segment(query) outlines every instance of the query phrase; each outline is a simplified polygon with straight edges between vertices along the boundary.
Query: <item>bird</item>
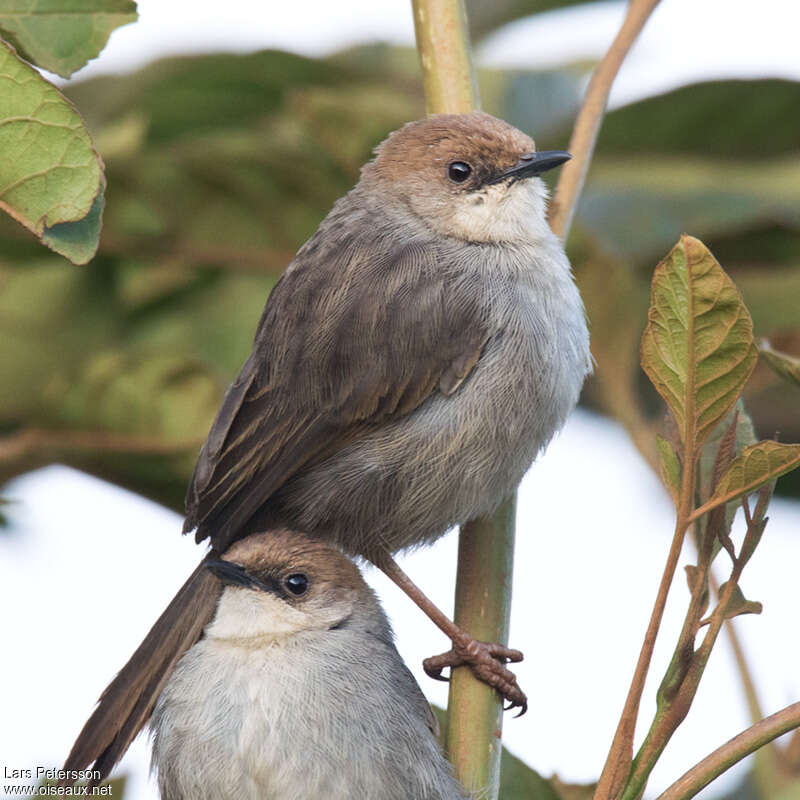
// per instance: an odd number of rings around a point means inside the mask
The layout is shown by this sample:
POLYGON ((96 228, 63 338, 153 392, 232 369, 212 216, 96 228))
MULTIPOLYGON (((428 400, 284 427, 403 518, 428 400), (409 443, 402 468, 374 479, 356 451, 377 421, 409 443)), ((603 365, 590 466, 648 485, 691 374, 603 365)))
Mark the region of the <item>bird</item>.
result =
MULTIPOLYGON (((434 115, 408 124, 386 137, 362 170, 357 185, 337 202, 273 287, 257 327, 252 351, 227 392, 198 458, 187 494, 184 532, 210 543, 209 560, 262 529, 294 529, 377 565, 410 595, 452 641, 451 651, 424 661, 427 674, 440 678, 443 668, 465 664, 515 707, 526 710, 526 696, 503 662, 522 660, 522 654, 502 644, 479 642, 440 612, 392 559, 397 552, 432 543, 453 526, 492 512, 510 493, 574 408, 592 364, 586 315, 563 245, 547 224, 547 187, 539 176, 570 159, 565 151, 538 151, 530 136, 486 112, 434 115)), ((200 564, 105 693, 68 762, 110 769, 148 718, 157 696, 181 655, 196 643, 215 605, 210 570, 200 564)))
POLYGON ((151 720, 153 759, 162 800, 209 800, 228 797, 240 800, 281 800, 289 796, 346 800, 359 797, 387 800, 465 800, 467 794, 454 777, 436 738, 437 723, 423 694, 394 645, 392 629, 376 597, 351 560, 329 544, 293 531, 279 530, 254 534, 234 544, 222 557, 204 563, 223 586, 213 620, 206 626, 204 637, 184 654, 159 696, 151 720))
POLYGON ((282 800, 287 797, 351 800, 356 797, 390 800, 466 800, 468 794, 456 780, 437 740, 437 723, 428 702, 395 647, 392 630, 381 605, 353 562, 333 546, 291 530, 276 530, 256 533, 234 544, 221 558, 205 560, 204 567, 216 580, 217 607, 200 640, 184 653, 160 692, 150 720, 152 760, 162 800, 282 800))

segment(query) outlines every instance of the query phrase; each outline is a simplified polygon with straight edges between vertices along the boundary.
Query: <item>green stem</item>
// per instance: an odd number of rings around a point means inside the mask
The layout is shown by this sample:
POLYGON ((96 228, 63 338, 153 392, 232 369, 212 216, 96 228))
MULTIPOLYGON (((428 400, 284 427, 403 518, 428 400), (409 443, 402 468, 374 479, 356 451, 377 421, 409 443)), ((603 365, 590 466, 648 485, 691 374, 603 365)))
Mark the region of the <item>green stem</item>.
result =
POLYGON ((466 13, 463 0, 412 0, 416 39, 423 79, 428 114, 443 113, 465 113, 476 109, 480 106, 474 66, 472 60, 466 13))
MULTIPOLYGON (((504 502, 493 517, 475 520, 464 526, 460 534, 454 622, 479 640, 507 643, 510 616, 516 503, 513 497, 504 502)), ((502 706, 497 693, 475 678, 469 669, 459 668, 453 671, 448 706, 447 751, 456 768, 456 774, 469 791, 482 791, 481 797, 498 798, 499 787, 502 720, 502 706)))
POLYGON ((717 749, 686 773, 659 796, 658 800, 687 800, 695 795, 717 777, 740 760, 776 738, 800 726, 800 703, 795 703, 762 720, 744 731, 717 749))
MULTIPOLYGON (((466 632, 484 641, 506 643, 508 634, 513 556, 515 501, 513 497, 504 502, 492 518, 475 520, 463 526, 460 534, 454 622, 466 632)), ((428 113, 463 113, 479 108, 477 84, 471 55, 465 8, 462 0, 412 0, 416 37, 422 72, 428 113)), ((489 800, 496 800, 499 793, 502 715, 502 701, 494 690, 474 678, 470 670, 464 667, 453 670, 448 705, 447 750, 457 777, 467 789, 489 800)))

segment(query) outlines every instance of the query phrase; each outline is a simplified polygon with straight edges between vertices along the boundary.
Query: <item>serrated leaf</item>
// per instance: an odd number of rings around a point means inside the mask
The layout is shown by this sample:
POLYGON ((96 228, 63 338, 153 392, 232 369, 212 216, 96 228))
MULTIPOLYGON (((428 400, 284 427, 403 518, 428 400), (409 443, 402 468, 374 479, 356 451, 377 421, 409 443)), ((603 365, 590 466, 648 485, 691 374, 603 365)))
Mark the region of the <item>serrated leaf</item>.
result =
POLYGON ((755 365, 757 355, 753 339, 751 319, 735 286, 702 242, 686 234, 657 267, 653 279, 648 322, 642 341, 642 367, 673 413, 683 441, 692 453, 696 452, 717 424, 732 408, 755 365))
POLYGON ((753 493, 763 485, 800 466, 800 444, 783 444, 771 441, 762 441, 743 450, 720 480, 711 498, 691 515, 692 520, 716 507, 753 493))
POLYGON ((0 207, 39 237, 49 247, 77 263, 86 263, 97 249, 102 206, 103 170, 101 161, 77 112, 58 90, 34 69, 19 59, 11 47, 0 41, 0 154, 0 207), (70 228, 57 228, 67 222, 70 228))
POLYGON ((773 349, 767 340, 762 340, 759 346, 759 352, 764 359, 775 372, 781 377, 800 387, 800 358, 795 357, 785 353, 773 349))
POLYGON ((680 492, 681 478, 681 467, 678 457, 673 448, 672 444, 665 438, 660 435, 656 435, 656 440, 659 457, 661 477, 676 504, 677 504, 680 492))
MULTIPOLYGON (((737 583, 734 587, 725 609, 724 618, 728 619, 745 614, 760 614, 763 609, 762 603, 757 601, 750 601, 746 599, 741 589, 737 583)), ((719 587, 719 594, 721 595, 725 592, 728 582, 726 581, 719 587)), ((700 626, 707 625, 710 621, 710 617, 701 621, 700 626)))
POLYGON ((0 0, 0 33, 13 44, 26 60, 66 78, 98 55, 105 46, 112 30, 137 20, 136 3, 131 0, 0 0))

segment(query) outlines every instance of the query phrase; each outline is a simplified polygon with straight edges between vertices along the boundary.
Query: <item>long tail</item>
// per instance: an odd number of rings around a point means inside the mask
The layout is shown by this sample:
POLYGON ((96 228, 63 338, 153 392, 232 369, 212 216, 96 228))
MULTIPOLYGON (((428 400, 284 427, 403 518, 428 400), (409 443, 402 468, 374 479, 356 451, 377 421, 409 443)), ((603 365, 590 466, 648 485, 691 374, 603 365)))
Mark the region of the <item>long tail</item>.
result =
MULTIPOLYGON (((201 562, 156 622, 130 659, 102 694, 94 712, 84 726, 73 746, 64 766, 64 770, 82 770, 89 767, 100 772, 100 777, 95 783, 105 779, 149 718, 159 695, 181 656, 198 641, 205 626, 213 617, 220 592, 220 584, 201 562)), ((216 557, 212 550, 208 557, 216 557)))

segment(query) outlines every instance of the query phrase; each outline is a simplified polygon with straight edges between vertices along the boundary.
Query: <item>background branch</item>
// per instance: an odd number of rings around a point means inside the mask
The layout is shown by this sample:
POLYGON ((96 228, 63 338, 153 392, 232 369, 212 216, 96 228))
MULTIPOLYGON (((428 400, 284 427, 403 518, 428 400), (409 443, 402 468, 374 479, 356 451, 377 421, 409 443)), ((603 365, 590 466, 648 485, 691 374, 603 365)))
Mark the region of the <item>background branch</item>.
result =
POLYGON ((579 111, 570 141, 569 150, 573 157, 561 170, 551 209, 551 227, 562 240, 566 240, 589 167, 613 82, 628 52, 644 26, 659 0, 630 0, 624 21, 610 48, 594 70, 582 105, 579 111))

